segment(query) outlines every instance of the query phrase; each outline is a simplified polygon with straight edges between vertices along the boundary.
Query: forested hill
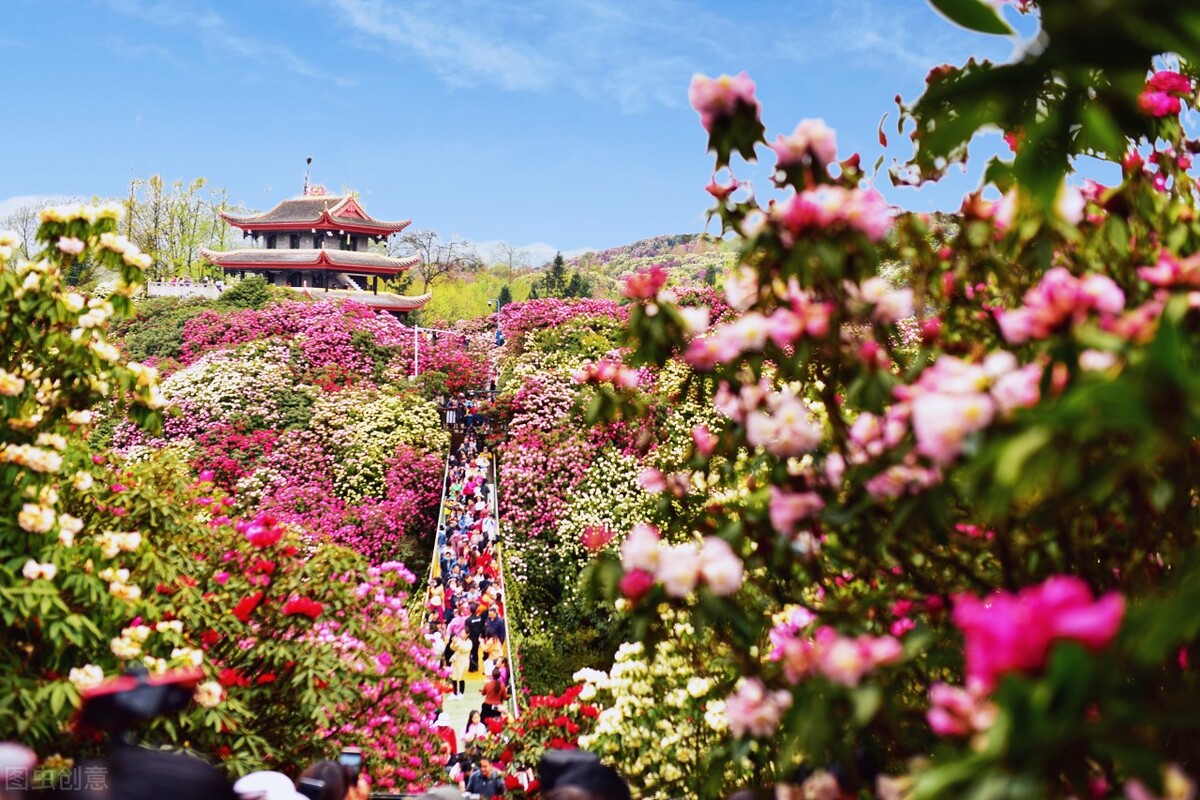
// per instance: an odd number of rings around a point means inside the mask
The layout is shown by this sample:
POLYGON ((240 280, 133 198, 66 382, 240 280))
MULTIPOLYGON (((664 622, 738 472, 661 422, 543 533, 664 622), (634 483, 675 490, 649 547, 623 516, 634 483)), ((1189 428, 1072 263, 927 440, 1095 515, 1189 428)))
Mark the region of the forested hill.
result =
POLYGON ((599 278, 597 288, 607 295, 608 281, 614 282, 622 276, 648 267, 653 264, 660 264, 668 269, 674 282, 684 284, 697 284, 705 282, 707 276, 709 281, 731 263, 734 257, 734 250, 723 240, 707 234, 668 234, 638 241, 625 245, 587 253, 567 261, 568 271, 578 270, 585 275, 599 278))

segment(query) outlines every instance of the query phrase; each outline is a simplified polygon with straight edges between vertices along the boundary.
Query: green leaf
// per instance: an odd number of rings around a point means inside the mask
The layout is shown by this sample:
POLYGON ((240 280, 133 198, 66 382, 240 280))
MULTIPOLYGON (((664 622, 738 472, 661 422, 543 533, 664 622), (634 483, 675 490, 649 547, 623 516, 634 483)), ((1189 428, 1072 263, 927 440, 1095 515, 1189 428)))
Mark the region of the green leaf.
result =
POLYGON ((869 684, 859 687, 852 695, 852 700, 854 712, 853 717, 855 724, 861 727, 866 725, 874 717, 882 703, 882 690, 878 685, 869 684))
POLYGON ((1014 31, 999 15, 995 9, 980 0, 929 0, 930 4, 940 13, 952 22, 973 31, 998 35, 1011 35, 1014 31))

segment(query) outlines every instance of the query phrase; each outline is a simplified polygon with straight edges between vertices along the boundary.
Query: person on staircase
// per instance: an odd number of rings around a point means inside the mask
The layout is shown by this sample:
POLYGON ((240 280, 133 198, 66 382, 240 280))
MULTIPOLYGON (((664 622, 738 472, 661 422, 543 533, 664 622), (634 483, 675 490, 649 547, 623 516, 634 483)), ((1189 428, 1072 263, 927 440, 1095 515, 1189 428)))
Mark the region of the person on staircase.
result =
POLYGON ((472 642, 464 626, 455 638, 453 638, 450 645, 452 653, 450 658, 451 678, 454 684, 454 698, 459 699, 465 696, 465 680, 469 665, 472 648, 472 642))
POLYGON ((490 680, 484 684, 482 691, 483 699, 480 715, 482 720, 485 720, 501 716, 504 710, 504 705, 509 695, 507 687, 501 680, 501 671, 496 667, 492 672, 490 680))
POLYGON ((475 605, 472 609, 471 615, 466 622, 466 627, 471 643, 469 668, 472 673, 478 671, 479 644, 487 626, 487 619, 480 613, 479 606, 475 605))

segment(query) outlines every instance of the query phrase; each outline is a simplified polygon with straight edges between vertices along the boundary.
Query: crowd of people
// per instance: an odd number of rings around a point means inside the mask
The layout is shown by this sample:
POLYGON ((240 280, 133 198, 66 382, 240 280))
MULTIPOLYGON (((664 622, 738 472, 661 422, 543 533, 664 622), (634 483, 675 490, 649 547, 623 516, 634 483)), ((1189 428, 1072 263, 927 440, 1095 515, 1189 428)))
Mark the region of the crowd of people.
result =
MULTIPOLYGON (((497 726, 488 722, 509 717, 510 669, 507 653, 508 630, 504 610, 503 582, 495 552, 497 538, 491 456, 481 444, 480 432, 471 414, 463 424, 465 436, 449 458, 443 490, 443 505, 436 537, 436 563, 432 565, 425 609, 426 638, 448 669, 452 688, 450 699, 466 699, 468 675, 479 675, 484 683, 472 699, 478 703, 460 729, 444 711, 435 722, 434 731, 442 738, 447 780, 468 792, 488 797, 503 793, 504 765, 495 765, 482 756, 482 747, 497 726)), ((526 781, 533 779, 518 769, 515 774, 526 781)), ((463 399, 465 409, 470 407, 471 400, 463 399)), ((457 425, 453 418, 447 418, 452 427, 457 425)))
POLYGON ((486 397, 493 393, 481 391, 475 392, 461 393, 449 395, 441 398, 440 407, 446 427, 453 431, 458 432, 474 433, 487 427, 488 417, 482 410, 486 397))

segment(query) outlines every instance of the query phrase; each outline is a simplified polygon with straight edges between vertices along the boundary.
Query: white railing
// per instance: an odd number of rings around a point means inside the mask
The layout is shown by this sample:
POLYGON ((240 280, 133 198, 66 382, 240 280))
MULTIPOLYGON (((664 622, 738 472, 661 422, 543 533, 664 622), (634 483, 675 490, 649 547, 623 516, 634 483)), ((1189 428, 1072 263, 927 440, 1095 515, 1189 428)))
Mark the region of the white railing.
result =
POLYGON ((221 293, 215 284, 211 283, 207 284, 196 283, 190 284, 174 284, 157 281, 152 281, 145 286, 148 297, 173 297, 180 298, 201 297, 215 300, 221 293))
MULTIPOLYGON (((519 716, 520 708, 518 700, 519 696, 517 685, 517 661, 513 658, 512 645, 513 635, 511 618, 508 612, 512 606, 505 605, 505 651, 508 665, 509 693, 512 706, 512 715, 514 719, 519 716)), ((503 556, 500 544, 500 524, 498 510, 498 473, 495 454, 490 452, 490 465, 492 481, 490 503, 492 517, 495 523, 495 541, 494 552, 499 574, 503 582, 506 573, 502 560, 503 556)), ((509 598, 507 585, 503 585, 503 594, 506 604, 509 598)))

